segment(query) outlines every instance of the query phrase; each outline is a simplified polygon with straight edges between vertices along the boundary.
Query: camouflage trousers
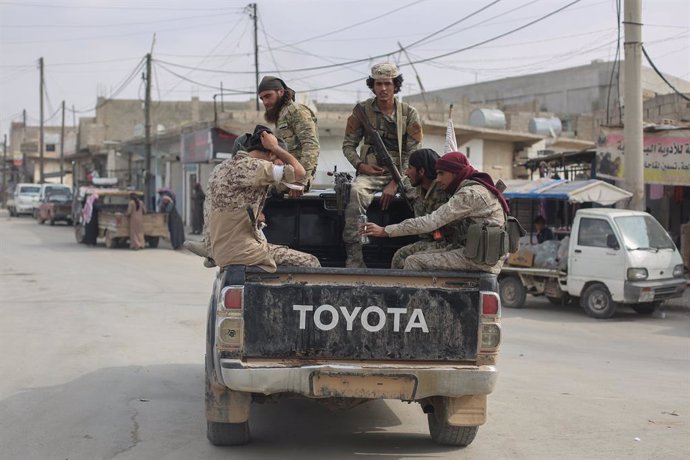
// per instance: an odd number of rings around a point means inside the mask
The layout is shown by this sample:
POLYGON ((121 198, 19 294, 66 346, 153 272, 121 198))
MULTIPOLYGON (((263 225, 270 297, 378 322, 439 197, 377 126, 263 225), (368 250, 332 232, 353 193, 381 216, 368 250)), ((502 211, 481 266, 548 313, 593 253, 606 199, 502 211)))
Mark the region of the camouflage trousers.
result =
POLYGON ((478 263, 467 258, 464 254, 464 248, 452 249, 447 248, 418 253, 408 256, 404 262, 404 269, 417 271, 432 270, 467 271, 482 271, 496 274, 500 273, 503 263, 502 258, 496 265, 490 265, 482 263, 478 263))
POLYGON ((365 214, 372 201, 376 192, 381 192, 383 189, 392 179, 390 175, 377 176, 361 175, 355 178, 351 184, 349 201, 345 209, 345 222, 343 232, 343 240, 346 245, 359 245, 358 226, 358 218, 361 214, 365 214))
POLYGON ((421 252, 441 249, 447 246, 449 244, 444 241, 421 240, 402 247, 396 251, 392 259, 391 268, 396 269, 403 269, 405 261, 408 257, 421 252))
POLYGON ((278 266, 290 266, 312 268, 317 268, 321 267, 319 260, 314 255, 307 253, 291 249, 285 246, 270 244, 269 242, 268 247, 269 253, 278 266))

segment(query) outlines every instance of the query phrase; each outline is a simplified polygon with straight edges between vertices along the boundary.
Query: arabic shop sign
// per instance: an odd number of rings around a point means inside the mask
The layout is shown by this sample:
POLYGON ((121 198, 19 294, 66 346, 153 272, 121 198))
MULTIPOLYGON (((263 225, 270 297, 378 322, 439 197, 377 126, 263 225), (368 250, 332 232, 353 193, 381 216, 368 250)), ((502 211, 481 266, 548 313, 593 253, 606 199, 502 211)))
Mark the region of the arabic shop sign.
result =
MULTIPOLYGON (((670 185, 690 185, 690 130, 682 130, 644 132, 644 183, 670 185)), ((597 176, 609 179, 620 180, 624 177, 624 141, 621 129, 602 129, 602 133, 597 150, 597 176)))

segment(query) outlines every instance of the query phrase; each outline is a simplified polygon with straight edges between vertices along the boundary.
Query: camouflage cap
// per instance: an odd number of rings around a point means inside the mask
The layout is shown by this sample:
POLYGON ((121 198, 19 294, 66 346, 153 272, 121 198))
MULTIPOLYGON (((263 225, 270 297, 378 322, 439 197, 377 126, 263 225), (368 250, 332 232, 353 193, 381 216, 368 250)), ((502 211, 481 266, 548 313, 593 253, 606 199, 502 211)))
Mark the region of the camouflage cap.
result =
POLYGON ((393 63, 386 62, 374 65, 371 69, 371 76, 374 80, 379 79, 392 79, 398 77, 399 73, 397 66, 393 63))

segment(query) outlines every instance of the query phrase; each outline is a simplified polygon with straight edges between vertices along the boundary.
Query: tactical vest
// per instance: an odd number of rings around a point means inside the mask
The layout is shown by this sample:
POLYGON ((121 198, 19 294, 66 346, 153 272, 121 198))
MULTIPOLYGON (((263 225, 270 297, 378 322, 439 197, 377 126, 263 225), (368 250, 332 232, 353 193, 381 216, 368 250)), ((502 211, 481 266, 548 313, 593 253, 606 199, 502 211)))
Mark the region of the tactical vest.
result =
MULTIPOLYGON (((408 137, 407 128, 407 122, 411 109, 410 105, 396 99, 396 104, 400 104, 400 112, 402 119, 400 124, 405 131, 402 134, 402 141, 403 151, 401 156, 398 150, 398 138, 396 122, 387 120, 385 115, 380 111, 374 110, 374 101, 362 103, 366 114, 375 131, 380 135, 383 142, 390 154, 396 167, 402 172, 407 166, 407 162, 410 152, 405 151, 408 137)), ((366 134, 360 151, 365 155, 365 163, 372 165, 385 166, 378 163, 373 152, 373 140, 366 134)))
MULTIPOLYGON (((465 248, 465 256, 477 263, 482 263, 490 265, 496 264, 509 250, 511 245, 510 236, 506 229, 506 225, 489 224, 485 222, 472 218, 466 218, 449 225, 454 225, 453 231, 450 236, 451 244, 457 247, 461 246, 465 248)), ((485 186, 478 181, 468 180, 463 182, 460 188, 476 185, 485 186)), ((504 211, 504 217, 508 220, 504 211)))

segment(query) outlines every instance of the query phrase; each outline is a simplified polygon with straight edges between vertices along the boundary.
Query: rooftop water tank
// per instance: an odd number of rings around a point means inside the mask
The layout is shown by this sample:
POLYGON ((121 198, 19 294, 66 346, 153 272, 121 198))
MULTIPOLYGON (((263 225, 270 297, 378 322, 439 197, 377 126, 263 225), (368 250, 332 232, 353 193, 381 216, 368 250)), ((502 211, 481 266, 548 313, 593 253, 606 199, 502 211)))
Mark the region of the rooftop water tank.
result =
POLYGON ((495 129, 506 129, 506 119, 505 115, 501 110, 495 109, 475 109, 470 113, 469 124, 471 126, 495 129))
POLYGON ((562 131, 562 124, 560 119, 556 117, 552 117, 548 118, 533 118, 529 120, 528 130, 530 133, 548 137, 557 137, 561 135, 562 131))

